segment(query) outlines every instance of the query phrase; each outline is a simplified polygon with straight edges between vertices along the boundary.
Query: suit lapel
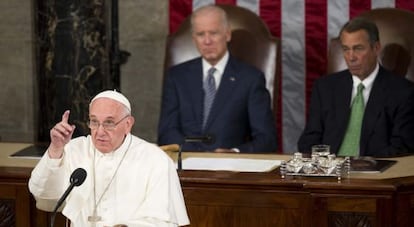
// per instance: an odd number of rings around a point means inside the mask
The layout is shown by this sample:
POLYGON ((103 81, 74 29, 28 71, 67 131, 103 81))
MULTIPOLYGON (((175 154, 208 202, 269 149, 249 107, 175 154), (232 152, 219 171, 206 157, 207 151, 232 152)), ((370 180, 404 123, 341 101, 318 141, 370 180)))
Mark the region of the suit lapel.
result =
POLYGON ((192 105, 192 111, 197 122, 199 122, 200 127, 201 127, 203 119, 204 98, 203 83, 203 77, 202 62, 200 57, 199 60, 194 62, 189 69, 188 76, 188 78, 186 78, 187 85, 189 92, 188 94, 190 97, 192 105))
POLYGON ((334 97, 335 103, 335 113, 337 117, 337 124, 340 129, 341 135, 342 136, 337 139, 337 143, 334 145, 333 150, 338 150, 342 142, 343 137, 345 134, 347 128, 350 112, 350 107, 352 92, 352 88, 353 84, 352 77, 349 71, 345 71, 345 73, 340 76, 340 83, 336 83, 335 92, 334 90, 335 99, 334 97))
POLYGON ((381 112, 386 101, 385 101, 387 94, 386 89, 386 82, 383 69, 382 70, 381 66, 379 72, 375 80, 365 109, 362 128, 361 133, 361 155, 365 154, 365 148, 367 144, 369 136, 372 132, 375 126, 377 119, 381 112))

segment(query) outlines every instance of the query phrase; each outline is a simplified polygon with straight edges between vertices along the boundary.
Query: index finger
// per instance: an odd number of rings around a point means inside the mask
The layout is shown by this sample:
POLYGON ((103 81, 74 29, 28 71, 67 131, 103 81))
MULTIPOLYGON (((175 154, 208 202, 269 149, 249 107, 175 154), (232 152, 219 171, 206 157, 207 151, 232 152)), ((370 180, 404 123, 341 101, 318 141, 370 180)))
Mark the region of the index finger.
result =
POLYGON ((62 116, 62 122, 67 124, 68 122, 69 117, 70 113, 70 110, 66 110, 62 116))

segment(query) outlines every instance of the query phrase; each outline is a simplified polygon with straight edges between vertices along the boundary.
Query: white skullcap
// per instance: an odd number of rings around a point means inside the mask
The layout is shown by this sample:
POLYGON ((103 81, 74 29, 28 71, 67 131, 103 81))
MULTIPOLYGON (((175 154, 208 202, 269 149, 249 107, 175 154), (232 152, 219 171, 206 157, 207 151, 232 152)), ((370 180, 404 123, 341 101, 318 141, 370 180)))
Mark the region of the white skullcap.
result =
POLYGON ((98 94, 92 99, 90 103, 91 103, 97 99, 102 98, 108 98, 116 101, 122 104, 131 112, 131 107, 130 103, 126 97, 122 94, 118 92, 115 90, 107 90, 98 94))

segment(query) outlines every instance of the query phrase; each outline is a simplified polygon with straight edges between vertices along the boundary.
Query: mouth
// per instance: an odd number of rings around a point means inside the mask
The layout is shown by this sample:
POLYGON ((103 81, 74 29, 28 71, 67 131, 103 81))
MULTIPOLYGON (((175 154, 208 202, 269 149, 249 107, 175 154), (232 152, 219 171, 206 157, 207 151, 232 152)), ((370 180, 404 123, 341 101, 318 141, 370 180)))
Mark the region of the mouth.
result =
POLYGON ((106 143, 107 143, 107 140, 101 139, 96 139, 96 142, 101 144, 106 143))
POLYGON ((350 71, 358 71, 362 68, 359 66, 350 66, 348 67, 350 71))
POLYGON ((207 46, 203 48, 203 52, 208 53, 212 53, 216 51, 214 47, 208 46, 207 46))
POLYGON ((204 53, 203 51, 204 55, 211 55, 215 53, 212 51, 204 51, 204 53))

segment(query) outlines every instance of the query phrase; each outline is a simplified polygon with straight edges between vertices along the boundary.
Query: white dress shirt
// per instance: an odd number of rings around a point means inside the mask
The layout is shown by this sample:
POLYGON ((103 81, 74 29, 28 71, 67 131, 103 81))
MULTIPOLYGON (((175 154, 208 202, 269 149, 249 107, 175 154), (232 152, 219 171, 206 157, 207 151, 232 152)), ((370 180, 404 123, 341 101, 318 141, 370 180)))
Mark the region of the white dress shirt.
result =
POLYGON ((369 98, 370 92, 371 92, 374 81, 377 76, 379 69, 379 65, 378 62, 375 68, 372 73, 362 81, 356 76, 354 75, 352 76, 353 82, 352 98, 351 101, 350 106, 352 103, 352 101, 356 95, 357 91, 357 87, 361 82, 364 86, 363 93, 364 103, 365 107, 367 103, 369 98))
POLYGON ((216 89, 218 89, 226 66, 229 59, 229 52, 227 51, 223 57, 219 60, 215 66, 214 64, 214 66, 207 62, 204 58, 202 59, 203 75, 203 81, 207 80, 208 70, 213 67, 216 69, 213 75, 215 80, 216 89))

